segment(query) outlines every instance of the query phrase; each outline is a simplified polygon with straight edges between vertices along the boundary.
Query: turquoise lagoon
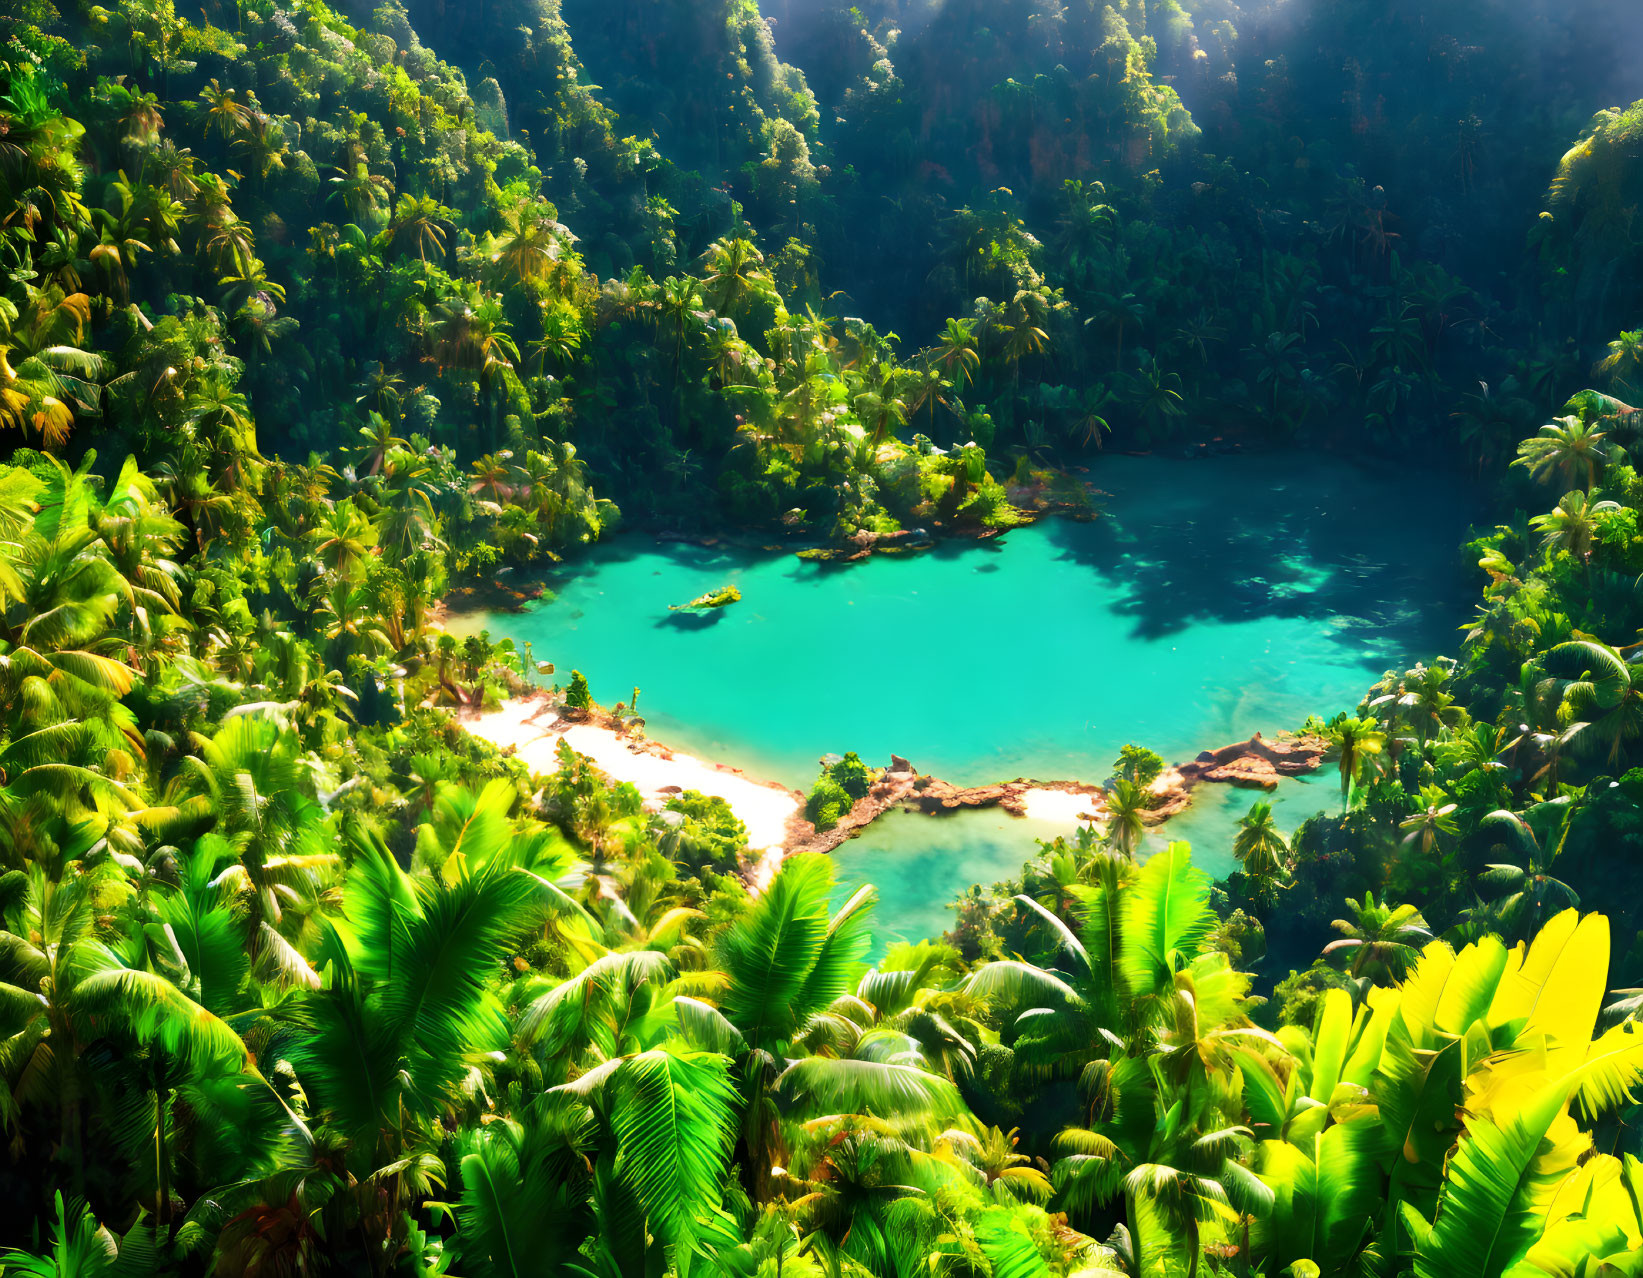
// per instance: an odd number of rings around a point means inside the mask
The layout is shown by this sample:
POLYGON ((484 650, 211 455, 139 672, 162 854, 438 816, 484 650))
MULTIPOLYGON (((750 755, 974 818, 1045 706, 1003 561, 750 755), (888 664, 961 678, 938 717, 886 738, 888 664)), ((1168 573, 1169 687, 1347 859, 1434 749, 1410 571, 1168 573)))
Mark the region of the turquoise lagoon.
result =
MULTIPOLYGON (((802 789, 814 779, 820 755, 853 750, 874 764, 897 752, 926 772, 969 785, 1020 776, 1103 781, 1121 744, 1139 741, 1171 759, 1352 707, 1384 668, 1454 650, 1468 582, 1456 551, 1472 511, 1448 482, 1371 472, 1319 457, 1238 455, 1198 461, 1108 456, 1091 469, 1104 514, 1090 523, 1050 520, 985 543, 947 543, 926 554, 846 565, 809 564, 783 552, 667 544, 620 535, 546 581, 557 597, 517 615, 469 615, 461 624, 533 643, 536 658, 583 671, 600 702, 627 700, 636 684, 650 736, 802 789), (740 587, 744 601, 701 619, 667 610, 727 581, 740 587)), ((897 936, 940 932, 956 892, 1015 872, 1039 839, 1063 830, 982 811, 935 819, 894 814, 835 854, 841 880, 879 885, 882 923, 897 936)), ((1168 837, 1191 839, 1200 865, 1224 874, 1232 828, 1254 796, 1225 787, 1200 787, 1193 809, 1167 826, 1168 837)), ((1331 775, 1283 784, 1274 798, 1285 829, 1337 799, 1331 775)))

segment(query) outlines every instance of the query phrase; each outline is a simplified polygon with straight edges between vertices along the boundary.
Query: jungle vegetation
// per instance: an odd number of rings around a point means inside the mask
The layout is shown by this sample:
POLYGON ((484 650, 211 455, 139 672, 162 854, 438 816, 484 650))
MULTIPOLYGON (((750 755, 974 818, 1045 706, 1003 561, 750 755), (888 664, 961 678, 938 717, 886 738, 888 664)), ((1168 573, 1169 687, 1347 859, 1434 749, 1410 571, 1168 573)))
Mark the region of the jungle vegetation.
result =
MULTIPOLYGON (((1643 381, 1636 24, 1609 2, 1155 0, 767 0, 393 0, 379 8, 265 0, 15 0, 0 13, 0 1167, 0 1273, 80 1275, 1039 1275, 1557 1277, 1643 1267, 1643 1170, 1635 1130, 1643 887, 1643 483, 1633 465, 1643 381), (949 932, 871 963, 872 890, 839 901, 826 858, 794 856, 755 891, 743 828, 722 801, 685 793, 657 813, 567 748, 546 776, 464 734, 453 715, 552 677, 531 651, 442 631, 437 604, 452 590, 573 555, 620 524, 729 527, 830 545, 867 533, 976 534, 1074 501, 1103 447, 1211 452, 1207 445, 1333 449, 1479 483, 1500 520, 1471 541, 1479 605, 1450 657, 1429 654, 1305 725, 1330 739, 1341 802, 1288 834, 1257 803, 1235 838, 1240 871, 1216 885, 1180 843, 1140 864, 1132 854, 1158 757, 1138 744, 1117 761, 1113 823, 1043 845, 1015 880, 966 893, 949 932)), ((837 819, 871 779, 855 754, 829 763, 809 801, 818 825, 837 819)), ((572 671, 565 705, 591 710, 588 682, 572 671)))

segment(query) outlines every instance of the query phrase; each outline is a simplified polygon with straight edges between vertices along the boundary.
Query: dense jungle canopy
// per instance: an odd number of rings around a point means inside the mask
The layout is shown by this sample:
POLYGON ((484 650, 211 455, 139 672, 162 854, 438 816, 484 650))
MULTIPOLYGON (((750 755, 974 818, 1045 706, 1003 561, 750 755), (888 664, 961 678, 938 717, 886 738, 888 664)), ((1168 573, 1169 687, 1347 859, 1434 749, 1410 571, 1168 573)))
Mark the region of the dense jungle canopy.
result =
MULTIPOLYGON (((1629 0, 729 0, 5 1, 0 17, 0 935, 0 1275, 332 1275, 1127 1278, 1570 1278, 1643 1272, 1643 996, 1643 411, 1643 29, 1629 0), (463 730, 460 716, 544 685, 575 716, 608 693, 509 640, 446 631, 446 604, 576 559, 623 528, 830 551, 909 533, 934 542, 1097 513, 1104 455, 1323 452, 1476 492, 1490 513, 1462 548, 1476 604, 1446 654, 1412 652, 1351 705, 1320 705, 1302 728, 1327 740, 1340 796, 1291 832, 1255 802, 1217 883, 1183 843, 1135 856, 1161 759, 1138 742, 1113 763, 1105 820, 1023 849, 1020 875, 966 893, 947 933, 873 953, 874 892, 840 893, 825 855, 754 866, 745 826, 723 800, 688 791, 657 808, 566 746, 545 774, 463 730)), ((1008 652, 931 654, 921 697, 1007 697, 1008 652)), ((827 763, 808 804, 817 826, 847 813, 876 775, 850 753, 827 763)), ((793 653, 859 668, 864 715, 875 710, 872 652, 793 653)), ((1095 698, 1123 669, 1086 669, 1065 694, 1095 698)))

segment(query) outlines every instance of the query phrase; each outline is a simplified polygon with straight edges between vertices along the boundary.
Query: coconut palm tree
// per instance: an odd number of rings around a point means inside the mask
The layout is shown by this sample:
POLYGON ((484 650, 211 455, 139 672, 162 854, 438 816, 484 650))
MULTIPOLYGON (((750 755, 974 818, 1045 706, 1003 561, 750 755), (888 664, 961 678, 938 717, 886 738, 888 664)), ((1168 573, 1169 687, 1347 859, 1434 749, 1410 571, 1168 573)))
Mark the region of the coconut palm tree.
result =
POLYGON ((1478 825, 1501 839, 1495 846, 1517 856, 1520 862, 1490 863, 1479 877, 1479 886, 1493 899, 1466 914, 1469 921, 1480 924, 1510 939, 1522 939, 1536 934, 1553 915, 1579 906, 1580 896, 1568 885, 1548 872, 1573 824, 1574 806, 1558 800, 1554 805, 1542 806, 1541 811, 1554 810, 1557 818, 1556 843, 1548 854, 1525 815, 1504 809, 1489 813, 1478 825))
POLYGON ((1597 516, 1619 512, 1622 508, 1612 500, 1591 501, 1585 491, 1575 490, 1564 494, 1555 509, 1530 521, 1531 527, 1541 534, 1543 546, 1552 553, 1565 552, 1588 568, 1593 545, 1597 532, 1597 516))
POLYGON ((1616 339, 1608 343, 1606 356, 1596 365, 1595 372, 1605 375, 1610 385, 1628 391, 1637 389, 1639 375, 1643 373, 1643 329, 1621 332, 1616 339))
POLYGON ((712 309, 720 315, 733 316, 748 297, 768 295, 771 289, 768 278, 761 269, 765 259, 750 239, 739 234, 716 241, 704 255, 705 276, 703 280, 704 295, 712 309))
POLYGON ((381 508, 376 520, 379 543, 386 558, 392 563, 403 559, 422 546, 439 542, 439 519, 432 502, 437 489, 433 479, 433 472, 426 459, 400 448, 390 450, 384 464, 381 508))
POLYGON ((1617 650, 1594 640, 1576 640, 1554 646, 1542 660, 1546 674, 1543 693, 1567 704, 1578 718, 1566 729, 1565 738, 1585 753, 1600 753, 1608 767, 1620 769, 1632 743, 1643 736, 1643 652, 1634 651, 1631 661, 1617 650))
POLYGON ((1050 345, 1049 335, 1041 325, 1045 320, 1043 300, 1036 293, 1022 290, 995 326, 1000 340, 1000 354, 1011 367, 1013 383, 1019 384, 1021 363, 1026 357, 1043 353, 1050 345))
POLYGON ((1541 427, 1537 434, 1519 445, 1517 458, 1513 464, 1524 466, 1537 481, 1544 483, 1555 479, 1566 489, 1589 491, 1609 456, 1603 445, 1607 433, 1589 426, 1574 416, 1566 416, 1541 427))
POLYGON ((1094 313, 1085 322, 1086 327, 1093 325, 1113 336, 1115 349, 1115 371, 1123 373, 1123 346, 1125 330, 1143 323, 1146 313, 1145 305, 1131 292, 1114 293, 1102 292, 1096 296, 1092 304, 1094 313))
POLYGON ((1175 421, 1185 416, 1187 412, 1179 374, 1162 369, 1150 355, 1124 382, 1123 399, 1140 420, 1149 438, 1167 437, 1174 428, 1175 421))
POLYGON ((898 427, 905 424, 907 417, 907 406, 897 393, 894 374, 890 374, 869 389, 865 389, 853 398, 853 406, 862 423, 869 428, 871 442, 877 445, 887 434, 894 436, 898 427))
POLYGON ((390 422, 385 415, 373 409, 368 412, 367 424, 355 432, 360 442, 354 459, 365 476, 375 476, 380 473, 389 454, 396 450, 409 450, 410 442, 395 434, 395 425, 390 422))
POLYGON ((392 195, 392 183, 385 175, 372 173, 367 162, 360 159, 344 167, 339 167, 328 181, 332 190, 327 198, 340 201, 351 219, 367 226, 381 218, 383 206, 392 195))
POLYGON ((414 254, 420 262, 426 263, 431 251, 443 255, 446 247, 446 226, 451 222, 450 213, 429 195, 415 196, 404 194, 399 198, 384 234, 390 245, 398 245, 403 252, 414 254))
MULTIPOLYGON (((258 112, 253 114, 231 146, 244 165, 255 177, 258 191, 265 191, 268 179, 274 173, 285 169, 287 160, 292 154, 286 136, 285 128, 277 121, 265 114, 258 112)), ((287 121, 294 130, 299 127, 293 122, 287 121)))
POLYGON ((909 417, 915 417, 922 410, 927 412, 927 424, 933 431, 936 407, 941 407, 952 411, 954 401, 949 393, 953 388, 953 384, 935 363, 924 363, 912 370, 910 392, 907 399, 907 412, 909 417))
POLYGON ((519 213, 515 231, 498 249, 491 259, 498 274, 504 279, 519 283, 534 283, 546 280, 554 270, 563 253, 563 237, 568 237, 569 231, 550 218, 541 206, 529 205, 519 213))
POLYGON ((1114 782, 1106 798, 1109 837, 1114 847, 1124 856, 1132 856, 1144 832, 1144 813, 1150 808, 1150 794, 1132 781, 1121 779, 1114 782))
POLYGON ((79 348, 90 314, 90 300, 83 294, 66 294, 56 284, 43 291, 26 286, 23 306, 0 296, 0 426, 36 435, 50 450, 62 447, 73 428, 76 414, 96 410, 102 392, 96 383, 106 372, 103 358, 79 348))
POLYGON ((1349 807, 1353 789, 1363 774, 1367 761, 1382 751, 1386 743, 1386 735, 1375 720, 1342 715, 1327 726, 1324 734, 1336 759, 1341 782, 1343 812, 1349 807))
POLYGON ((1280 880, 1286 873, 1284 859, 1288 853, 1288 846, 1276 825, 1270 802, 1256 801, 1239 823, 1239 831, 1234 840, 1233 855, 1241 864, 1245 873, 1262 880, 1280 880))
POLYGON ((1402 841, 1406 845, 1417 844, 1421 855, 1429 855, 1438 847, 1444 837, 1454 838, 1459 834, 1459 825, 1453 815, 1459 806, 1453 802, 1441 802, 1447 795, 1439 787, 1426 787, 1421 796, 1426 800, 1426 807, 1399 822, 1399 827, 1407 832, 1402 841))
POLYGON ((1372 892, 1366 891, 1362 901, 1350 899, 1346 902, 1352 912, 1353 918, 1333 920, 1331 925, 1343 937, 1324 946, 1324 957, 1340 955, 1347 959, 1347 969, 1354 978, 1379 976, 1399 981, 1418 955, 1420 945, 1432 938, 1425 921, 1416 906, 1405 904, 1394 907, 1384 902, 1377 902, 1372 892))
POLYGON ((956 319, 948 319, 941 335, 930 352, 932 362, 960 385, 969 385, 980 365, 980 357, 976 347, 976 340, 970 323, 956 319))

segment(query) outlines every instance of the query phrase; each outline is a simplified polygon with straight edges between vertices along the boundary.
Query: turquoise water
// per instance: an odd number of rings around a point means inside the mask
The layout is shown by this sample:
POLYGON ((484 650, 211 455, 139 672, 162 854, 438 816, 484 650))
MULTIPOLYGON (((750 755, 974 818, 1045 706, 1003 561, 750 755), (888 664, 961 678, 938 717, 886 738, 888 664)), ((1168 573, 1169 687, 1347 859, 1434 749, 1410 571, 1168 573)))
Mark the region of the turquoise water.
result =
MULTIPOLYGON (((619 537, 547 581, 558 598, 519 615, 472 615, 462 624, 533 642, 536 657, 582 670, 601 703, 628 699, 635 684, 653 738, 804 788, 823 753, 855 750, 875 764, 898 752, 924 771, 964 784, 1021 776, 1104 780, 1120 744, 1136 740, 1174 761, 1260 731, 1270 734, 1351 705, 1386 666, 1454 649, 1465 586, 1455 551, 1470 513, 1449 485, 1407 475, 1375 475, 1324 458, 1235 456, 1203 461, 1100 458, 1090 477, 1104 493, 1105 516, 1091 523, 1051 520, 984 544, 949 543, 926 555, 845 565, 810 564, 783 553, 657 544, 647 537, 619 537), (703 619, 667 610, 727 581, 740 586, 744 601, 703 619)), ((940 821, 893 820, 837 853, 842 877, 870 876, 880 887, 886 924, 937 927, 953 891, 1013 872, 1047 829, 982 812, 940 821)), ((1191 838, 1204 865, 1224 871, 1231 826, 1253 796, 1224 787, 1203 787, 1195 809, 1169 826, 1169 838, 1191 838)), ((1331 799, 1328 779, 1280 787, 1280 818, 1290 827, 1331 799)))
MULTIPOLYGON (((873 953, 877 957, 891 943, 936 937, 952 924, 952 901, 972 884, 988 885, 1018 875, 1024 863, 1038 852, 1035 842, 1071 833, 1064 824, 1015 818, 999 810, 980 810, 933 817, 894 811, 833 853, 840 901, 866 882, 875 885, 880 897, 873 953)), ((1329 769, 1309 777, 1281 781, 1277 790, 1267 795, 1228 786, 1198 786, 1192 808, 1146 835, 1139 853, 1143 858, 1174 839, 1191 843, 1195 862, 1221 877, 1237 866, 1228 850, 1233 826, 1258 797, 1272 802, 1279 825, 1287 834, 1305 818, 1338 802, 1337 773, 1329 769)))

